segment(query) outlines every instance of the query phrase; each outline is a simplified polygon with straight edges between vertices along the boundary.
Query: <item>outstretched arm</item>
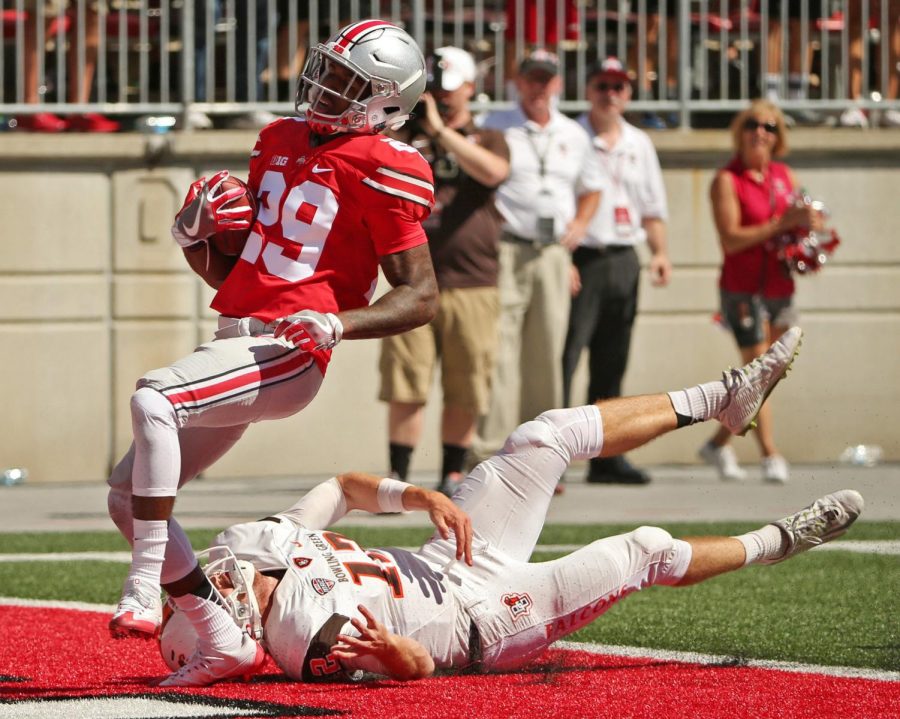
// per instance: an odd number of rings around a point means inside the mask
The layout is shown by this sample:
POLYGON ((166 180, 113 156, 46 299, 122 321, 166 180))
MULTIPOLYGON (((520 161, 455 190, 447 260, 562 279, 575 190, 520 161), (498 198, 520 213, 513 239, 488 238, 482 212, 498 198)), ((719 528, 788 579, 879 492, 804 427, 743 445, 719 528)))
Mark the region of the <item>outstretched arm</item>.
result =
POLYGON ((355 509, 376 513, 395 511, 425 511, 443 538, 448 540, 452 530, 456 540, 456 557, 471 565, 472 528, 470 519, 466 513, 441 493, 397 481, 359 472, 353 472, 340 475, 316 486, 288 510, 280 514, 309 529, 323 529, 333 524, 348 512, 355 509))
POLYGON ((380 666, 380 670, 391 678, 403 681, 425 678, 433 674, 435 667, 434 661, 421 644, 410 638, 393 634, 371 614, 365 606, 359 604, 358 609, 365 620, 365 625, 358 617, 351 620, 353 626, 360 634, 359 638, 342 634, 337 636, 337 642, 332 648, 332 654, 335 658, 352 664, 353 660, 371 656, 380 666))

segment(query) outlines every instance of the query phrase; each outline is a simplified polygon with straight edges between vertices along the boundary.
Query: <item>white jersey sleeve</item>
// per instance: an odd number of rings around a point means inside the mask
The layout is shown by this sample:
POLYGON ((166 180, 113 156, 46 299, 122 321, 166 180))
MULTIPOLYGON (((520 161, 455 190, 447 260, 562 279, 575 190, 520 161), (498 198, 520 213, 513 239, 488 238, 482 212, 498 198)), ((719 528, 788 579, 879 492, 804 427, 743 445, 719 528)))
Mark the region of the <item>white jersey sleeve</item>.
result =
POLYGON ((316 486, 308 492, 288 510, 281 512, 278 516, 285 517, 298 526, 313 530, 326 528, 334 524, 347 513, 346 501, 340 484, 334 476, 327 481, 316 486))

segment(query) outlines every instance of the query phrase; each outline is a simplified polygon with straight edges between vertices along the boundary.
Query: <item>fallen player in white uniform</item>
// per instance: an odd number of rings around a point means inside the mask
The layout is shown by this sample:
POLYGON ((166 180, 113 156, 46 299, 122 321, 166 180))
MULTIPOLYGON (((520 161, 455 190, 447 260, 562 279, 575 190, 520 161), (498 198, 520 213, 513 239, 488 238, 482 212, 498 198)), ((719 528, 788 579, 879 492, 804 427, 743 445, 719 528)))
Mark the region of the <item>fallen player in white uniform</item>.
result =
MULTIPOLYGON (((400 482, 357 473, 341 475, 315 487, 289 510, 264 520, 231 526, 217 537, 206 571, 219 597, 247 632, 245 643, 257 640, 289 678, 304 681, 344 678, 365 671, 403 680, 427 677, 437 669, 510 670, 531 661, 555 641, 588 624, 628 594, 651 585, 687 586, 748 565, 777 563, 843 534, 862 512, 863 498, 854 490, 842 490, 823 497, 797 513, 742 536, 675 539, 662 528, 641 527, 629 533, 602 539, 554 561, 529 564, 557 483, 571 461, 620 454, 682 425, 714 418, 735 433, 746 432, 768 394, 785 373, 797 351, 801 332, 795 327, 750 365, 725 373, 724 379, 671 393, 605 400, 595 405, 547 412, 515 429, 500 453, 476 467, 450 500, 437 493, 400 482), (438 531, 416 553, 392 548, 365 550, 353 541, 326 529, 353 508, 374 512, 427 510, 438 531)), ((185 616, 176 611, 166 622, 160 640, 163 657, 176 672, 164 682, 169 686, 196 686, 247 674, 260 664, 212 656, 185 616), (205 662, 190 661, 195 652, 207 655, 205 662)))

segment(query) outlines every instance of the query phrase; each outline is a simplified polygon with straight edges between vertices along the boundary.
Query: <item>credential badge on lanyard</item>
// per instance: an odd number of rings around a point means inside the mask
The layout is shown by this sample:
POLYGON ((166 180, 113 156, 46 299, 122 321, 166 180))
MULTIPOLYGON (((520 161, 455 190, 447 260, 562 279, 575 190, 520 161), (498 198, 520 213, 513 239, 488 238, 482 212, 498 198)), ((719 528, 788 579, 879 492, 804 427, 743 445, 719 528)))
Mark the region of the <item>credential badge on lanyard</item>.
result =
POLYGON ((526 136, 538 160, 540 184, 536 205, 537 223, 537 241, 543 244, 549 244, 555 242, 555 210, 553 193, 547 185, 546 168, 546 162, 548 154, 552 146, 552 131, 545 134, 546 139, 542 153, 538 148, 534 135, 534 130, 526 126, 526 136))

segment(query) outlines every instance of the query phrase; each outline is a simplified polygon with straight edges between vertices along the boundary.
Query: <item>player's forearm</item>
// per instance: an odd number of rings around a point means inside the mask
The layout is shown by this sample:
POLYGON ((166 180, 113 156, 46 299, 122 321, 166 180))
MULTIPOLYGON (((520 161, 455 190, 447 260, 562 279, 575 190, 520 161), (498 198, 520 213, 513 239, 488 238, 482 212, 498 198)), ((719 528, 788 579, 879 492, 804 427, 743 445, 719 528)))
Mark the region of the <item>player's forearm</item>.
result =
POLYGON ((373 513, 404 511, 430 511, 434 508, 436 499, 444 496, 436 492, 395 480, 360 472, 352 472, 339 475, 336 479, 344 496, 347 511, 356 509, 373 513))
POLYGON ((380 507, 378 496, 378 487, 384 478, 361 472, 352 472, 339 475, 336 479, 340 486, 346 503, 347 511, 356 510, 366 511, 374 514, 383 511, 380 507))
POLYGON ((437 303, 436 286, 434 295, 420 288, 402 286, 391 290, 368 307, 337 313, 344 329, 343 340, 378 338, 405 332, 430 322, 436 313, 437 303))

